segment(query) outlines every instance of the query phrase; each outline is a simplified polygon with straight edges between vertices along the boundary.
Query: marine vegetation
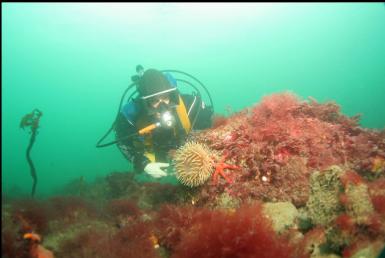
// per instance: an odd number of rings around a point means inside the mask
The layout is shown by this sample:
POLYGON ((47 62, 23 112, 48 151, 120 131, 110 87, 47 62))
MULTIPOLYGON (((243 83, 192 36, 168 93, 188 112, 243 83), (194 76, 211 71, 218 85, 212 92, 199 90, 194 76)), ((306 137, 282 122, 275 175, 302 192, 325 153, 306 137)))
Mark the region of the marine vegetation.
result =
POLYGON ((286 92, 263 97, 261 102, 252 107, 233 114, 227 118, 227 122, 220 125, 215 128, 199 132, 191 136, 191 140, 207 145, 209 149, 217 152, 220 158, 230 164, 240 168, 235 170, 227 170, 223 173, 232 179, 230 185, 228 180, 219 180, 218 184, 204 184, 199 193, 195 198, 200 200, 202 205, 207 204, 215 200, 216 196, 224 191, 231 192, 234 196, 243 200, 252 199, 268 201, 291 201, 298 207, 306 205, 309 195, 309 180, 312 172, 322 170, 334 165, 338 165, 356 172, 364 177, 372 180, 384 177, 385 172, 381 160, 385 158, 385 132, 366 129, 359 126, 359 116, 349 117, 342 114, 338 105, 332 102, 320 103, 311 98, 307 101, 302 100, 292 93, 286 92))
MULTIPOLYGON (((146 182, 137 180, 133 171, 113 172, 92 182, 86 182, 83 178, 72 181, 55 195, 47 199, 3 199, 2 212, 2 258, 42 257, 81 258, 168 257, 175 258, 184 257, 363 257, 376 258, 385 244, 385 132, 361 127, 359 123, 359 116, 348 117, 341 113, 339 106, 333 102, 319 103, 314 99, 302 100, 294 94, 286 92, 267 96, 254 106, 226 116, 217 115, 212 128, 193 133, 172 156, 176 179, 174 183, 146 182)), ((23 126, 31 126, 31 120, 26 117, 23 126)))
POLYGON ((36 170, 31 158, 30 155, 31 150, 36 139, 36 136, 38 132, 37 130, 39 126, 40 119, 43 114, 40 110, 36 109, 34 109, 31 113, 24 115, 20 123, 20 128, 24 129, 26 127, 30 127, 30 133, 31 135, 28 147, 27 146, 26 156, 28 163, 30 167, 30 172, 33 179, 33 184, 32 188, 31 195, 34 196, 36 188, 37 183, 37 179, 36 170))
POLYGON ((236 211, 201 209, 193 207, 181 207, 165 206, 159 212, 155 221, 156 225, 156 229, 155 233, 158 237, 161 246, 164 246, 172 252, 172 257, 255 257, 256 253, 260 257, 292 257, 292 248, 284 237, 277 235, 273 230, 271 221, 263 215, 261 203, 255 203, 250 205, 245 205, 241 207, 236 211))

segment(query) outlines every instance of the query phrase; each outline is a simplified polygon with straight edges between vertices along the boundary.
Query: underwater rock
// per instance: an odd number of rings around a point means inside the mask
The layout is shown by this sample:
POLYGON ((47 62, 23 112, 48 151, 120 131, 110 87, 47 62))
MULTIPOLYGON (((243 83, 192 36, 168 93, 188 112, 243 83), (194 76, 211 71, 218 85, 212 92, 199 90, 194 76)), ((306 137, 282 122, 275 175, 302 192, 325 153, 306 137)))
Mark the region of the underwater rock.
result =
POLYGON ((87 187, 87 183, 84 176, 80 176, 80 177, 74 179, 70 181, 61 188, 63 189, 59 189, 58 194, 63 195, 69 195, 84 196, 88 191, 87 187))
POLYGON ((321 171, 333 165, 337 165, 351 168, 361 174, 374 174, 373 178, 381 177, 385 167, 385 133, 359 127, 358 117, 349 117, 341 113, 340 107, 334 102, 319 103, 314 99, 305 102, 292 93, 286 92, 267 96, 254 106, 243 110, 224 119, 213 127, 196 133, 189 139, 201 143, 218 152, 221 159, 226 154, 226 162, 242 168, 238 170, 227 171, 223 174, 232 178, 230 185, 225 180, 219 180, 219 184, 213 186, 206 184, 202 185, 202 197, 206 193, 211 193, 208 197, 198 199, 211 203, 227 188, 231 189, 236 196, 244 202, 249 198, 256 200, 275 202, 280 201, 290 201, 298 208, 305 205, 309 197, 309 178, 312 172, 316 170, 321 171))
POLYGON ((341 256, 334 254, 327 254, 323 255, 321 254, 318 254, 310 256, 310 258, 341 258, 341 256))
POLYGON ((349 254, 349 257, 352 258, 381 258, 384 256, 379 256, 379 255, 384 247, 385 249, 385 245, 384 241, 377 241, 373 243, 368 243, 366 246, 358 248, 358 250, 352 252, 352 254, 349 254))
POLYGON ((55 253, 59 251, 61 247, 61 244, 69 240, 74 238, 81 232, 88 229, 99 230, 103 232, 109 232, 114 228, 104 222, 97 220, 91 220, 86 223, 82 222, 77 223, 64 227, 60 221, 51 221, 50 225, 52 232, 51 234, 47 234, 44 239, 44 246, 51 250, 55 253))
POLYGON ((317 171, 312 174, 310 178, 310 194, 309 199, 307 203, 308 212, 309 216, 314 224, 321 225, 327 225, 337 217, 339 213, 343 212, 343 207, 340 203, 339 198, 339 194, 342 189, 342 185, 339 179, 343 172, 341 168, 337 166, 332 166, 327 169, 323 171, 317 171))
POLYGON ((137 191, 131 195, 136 201, 139 208, 144 210, 148 210, 157 209, 161 205, 165 203, 176 203, 180 195, 180 191, 181 191, 180 187, 172 184, 167 183, 163 184, 156 182, 147 182, 141 184, 137 191))
POLYGON ((298 218, 298 212, 296 208, 292 203, 288 202, 279 202, 275 203, 264 203, 263 206, 263 210, 264 214, 268 216, 271 219, 273 228, 275 232, 280 234, 281 233, 286 230, 290 228, 295 227, 297 216, 298 218))
POLYGON ((322 255, 322 249, 321 247, 326 243, 325 230, 321 227, 316 227, 304 234, 303 238, 301 240, 297 246, 296 255, 295 257, 318 257, 322 255))
POLYGON ((384 158, 380 156, 375 156, 377 157, 372 158, 372 163, 370 169, 371 172, 375 174, 385 173, 385 160, 384 158))
POLYGON ((234 210, 238 208, 239 208, 241 203, 239 199, 230 195, 229 193, 225 192, 221 194, 218 197, 214 206, 219 209, 227 209, 234 210))
POLYGON ((342 247, 350 245, 354 239, 354 235, 340 230, 339 228, 335 227, 329 227, 326 231, 326 233, 327 245, 329 249, 335 252, 340 252, 342 247))
POLYGON ((309 213, 307 207, 305 206, 306 207, 302 207, 298 208, 298 212, 297 221, 298 230, 302 232, 303 233, 305 233, 312 229, 315 226, 312 221, 310 217, 309 218, 309 213))
POLYGON ((111 217, 114 218, 111 220, 116 222, 114 223, 120 228, 124 227, 126 225, 131 223, 140 216, 142 215, 142 212, 134 201, 130 199, 114 199, 109 202, 106 207, 106 210, 111 217))
POLYGON ((109 189, 109 185, 105 178, 99 177, 98 177, 91 183, 86 186, 86 189, 81 197, 86 198, 84 199, 95 200, 106 201, 111 195, 109 189))
POLYGON ((129 194, 137 191, 139 187, 137 183, 134 179, 135 174, 131 172, 113 172, 106 176, 106 180, 108 184, 108 191, 111 198, 118 198, 124 196, 128 196, 129 194))
POLYGON ((372 203, 376 211, 380 214, 385 215, 385 178, 381 178, 373 182, 368 183, 368 187, 370 196, 371 196, 372 203))
POLYGON ((347 197, 348 202, 345 207, 347 214, 354 218, 357 223, 364 223, 367 219, 374 211, 374 209, 369 194, 367 185, 363 184, 355 185, 349 184, 345 190, 345 193, 347 197))
POLYGON ((24 253, 23 246, 20 235, 20 227, 12 217, 11 214, 11 206, 8 204, 2 204, 1 232, 2 236, 2 247, 1 249, 2 257, 17 257, 24 253))
MULTIPOLYGON (((208 257, 250 257, 275 257, 292 256, 287 247, 296 248, 297 257, 327 258, 346 257, 374 257, 385 243, 385 133, 360 128, 357 121, 341 114, 337 105, 332 103, 303 102, 289 94, 277 94, 265 98, 255 107, 216 121, 212 128, 193 133, 189 137, 189 143, 181 148, 189 152, 175 158, 181 172, 191 168, 198 174, 192 175, 180 173, 178 177, 188 176, 178 186, 151 182, 144 183, 135 180, 132 172, 114 172, 89 185, 82 177, 70 182, 64 192, 77 195, 94 203, 102 214, 96 212, 74 199, 66 201, 54 198, 47 211, 39 209, 48 223, 47 231, 39 230, 44 240, 44 247, 54 250, 57 257, 110 257, 148 257, 164 251, 163 257, 208 257), (208 182, 210 175, 214 174, 217 159, 241 169, 226 169, 223 174, 229 177, 231 182, 220 177, 217 184, 208 182), (113 200, 129 199, 134 203, 114 203, 115 208, 109 214, 105 207, 113 200), (270 202, 259 206, 248 205, 257 201, 270 202), (345 168, 353 169, 355 173, 346 172, 345 168), (197 145, 207 146, 197 151, 197 145), (159 208, 166 203, 168 208, 159 208), (288 239, 288 243, 280 244, 288 239)), ((2 253, 4 257, 24 257, 17 254, 22 252, 23 242, 18 231, 22 223, 12 221, 9 205, 2 207, 2 248, 9 250, 2 253)), ((37 213, 29 212, 27 218, 36 222, 37 213)))

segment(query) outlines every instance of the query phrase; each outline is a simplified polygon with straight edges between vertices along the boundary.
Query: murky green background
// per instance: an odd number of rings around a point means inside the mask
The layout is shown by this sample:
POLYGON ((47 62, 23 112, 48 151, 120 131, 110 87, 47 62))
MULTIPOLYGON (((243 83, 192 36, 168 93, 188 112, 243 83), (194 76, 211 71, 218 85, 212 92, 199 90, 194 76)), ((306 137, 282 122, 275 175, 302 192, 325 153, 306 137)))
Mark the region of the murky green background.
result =
POLYGON ((113 4, 97 3, 2 3, 2 192, 18 194, 30 192, 32 181, 25 155, 30 135, 19 127, 20 119, 35 108, 42 110, 44 114, 40 122, 41 127, 31 154, 39 177, 37 197, 48 194, 70 180, 82 176, 88 181, 113 171, 127 171, 131 167, 115 146, 99 149, 95 148, 95 144, 110 126, 116 114, 121 95, 130 82, 135 66, 140 63, 146 68, 176 69, 191 73, 205 83, 212 95, 216 112, 225 114, 227 110, 237 111, 256 104, 263 95, 288 90, 303 98, 311 96, 320 101, 333 100, 340 104, 344 113, 348 115, 362 114, 362 125, 371 128, 385 128, 385 5, 381 3, 293 3, 264 4, 250 3, 237 4, 199 3, 151 3, 143 4, 117 3, 113 4))

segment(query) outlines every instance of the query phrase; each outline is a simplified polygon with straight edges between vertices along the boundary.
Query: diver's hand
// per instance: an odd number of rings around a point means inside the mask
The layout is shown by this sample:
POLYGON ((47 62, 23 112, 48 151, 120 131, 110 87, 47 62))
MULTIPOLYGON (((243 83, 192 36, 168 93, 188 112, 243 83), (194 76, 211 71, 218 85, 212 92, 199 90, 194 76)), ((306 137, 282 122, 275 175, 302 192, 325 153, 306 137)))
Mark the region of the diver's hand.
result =
POLYGON ((161 168, 170 166, 169 165, 169 163, 164 163, 152 162, 148 164, 147 164, 145 168, 144 169, 145 172, 151 176, 155 178, 159 178, 165 176, 167 176, 167 173, 162 170, 161 168))

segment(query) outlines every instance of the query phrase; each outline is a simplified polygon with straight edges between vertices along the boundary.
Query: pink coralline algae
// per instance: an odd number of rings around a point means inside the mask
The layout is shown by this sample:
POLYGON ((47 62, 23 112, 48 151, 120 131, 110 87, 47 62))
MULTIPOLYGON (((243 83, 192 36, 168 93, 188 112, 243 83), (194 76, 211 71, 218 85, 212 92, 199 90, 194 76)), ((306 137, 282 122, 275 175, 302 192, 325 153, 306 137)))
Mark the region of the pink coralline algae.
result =
POLYGON ((264 97, 261 102, 253 107, 232 115, 215 127, 192 135, 194 140, 205 144, 211 149, 216 151, 225 158, 224 162, 239 169, 230 171, 232 184, 227 184, 226 180, 219 180, 218 184, 206 184, 202 190, 202 199, 209 200, 214 193, 220 193, 224 190, 230 190, 235 196, 243 200, 247 198, 260 199, 266 201, 291 201, 297 206, 304 205, 308 197, 308 184, 309 176, 312 171, 324 169, 332 165, 340 165, 363 174, 367 173, 377 176, 383 176, 385 167, 382 162, 385 158, 385 133, 360 127, 358 122, 359 116, 349 117, 341 114, 339 106, 333 102, 319 103, 312 98, 308 101, 303 101, 293 94, 287 92, 264 97))

